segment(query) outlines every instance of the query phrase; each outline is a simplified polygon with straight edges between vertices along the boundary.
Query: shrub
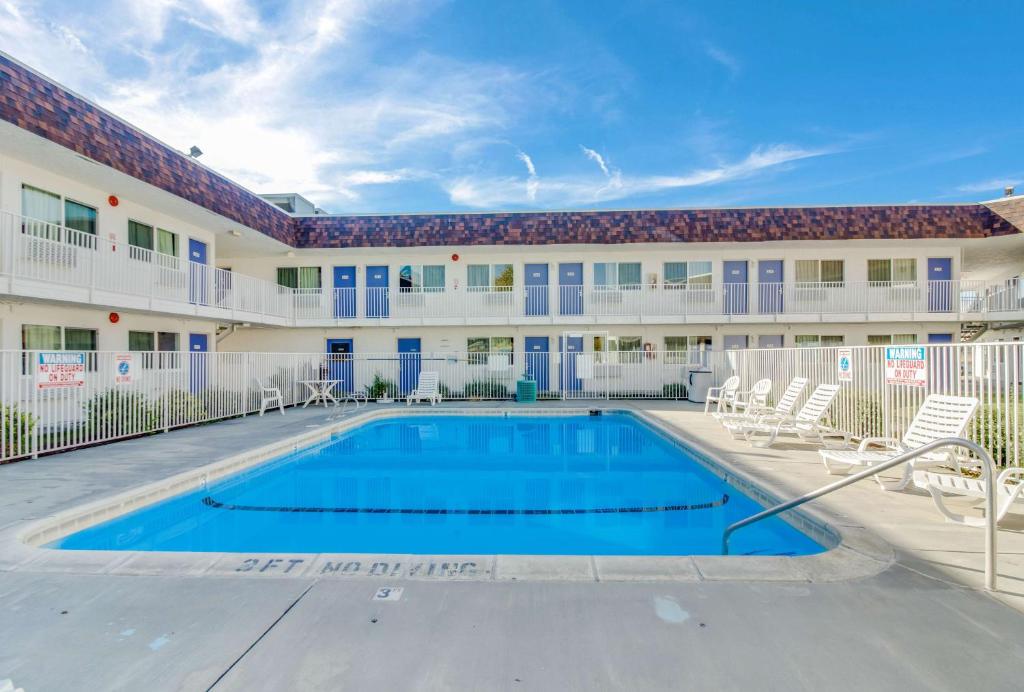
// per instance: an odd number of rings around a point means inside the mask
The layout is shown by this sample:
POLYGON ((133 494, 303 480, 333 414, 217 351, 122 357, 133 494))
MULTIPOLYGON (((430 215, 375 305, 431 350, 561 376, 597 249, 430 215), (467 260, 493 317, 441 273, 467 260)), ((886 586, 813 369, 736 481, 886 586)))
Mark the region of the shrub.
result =
POLYGON ((245 398, 242 393, 222 388, 205 390, 199 395, 199 399, 209 418, 219 418, 240 415, 245 411, 245 398))
POLYGON ((687 386, 683 383, 668 383, 663 385, 662 395, 666 398, 683 399, 687 398, 687 386))
POLYGON ((484 399, 485 398, 510 398, 511 394, 508 388, 504 383, 491 380, 476 380, 468 383, 464 386, 463 392, 466 398, 484 399))
POLYGON ((398 390, 394 382, 382 377, 380 373, 376 373, 371 384, 365 387, 367 398, 372 400, 395 396, 398 390))
POLYGON ((153 431, 158 425, 158 421, 150 404, 142 393, 123 389, 111 389, 96 394, 84 404, 86 419, 84 425, 86 434, 90 440, 99 440, 116 436, 138 434, 153 431))
POLYGON ((989 405, 979 406, 973 422, 968 427, 968 435, 989 451, 997 465, 1012 465, 1024 463, 1024 415, 1024 411, 1015 411, 1013 401, 1008 406, 989 405))
MULTIPOLYGON (((882 402, 879 395, 860 391, 850 392, 852 417, 851 425, 853 434, 860 436, 882 436, 885 427, 882 402)), ((843 421, 838 423, 843 426, 843 421)))
POLYGON ((31 453, 32 434, 37 422, 36 418, 29 412, 20 410, 16 404, 11 406, 0 406, 0 456, 5 457, 20 456, 31 453))
POLYGON ((184 390, 170 390, 155 401, 153 406, 155 417, 159 422, 158 427, 164 428, 191 423, 201 422, 207 418, 207 409, 199 398, 184 390))

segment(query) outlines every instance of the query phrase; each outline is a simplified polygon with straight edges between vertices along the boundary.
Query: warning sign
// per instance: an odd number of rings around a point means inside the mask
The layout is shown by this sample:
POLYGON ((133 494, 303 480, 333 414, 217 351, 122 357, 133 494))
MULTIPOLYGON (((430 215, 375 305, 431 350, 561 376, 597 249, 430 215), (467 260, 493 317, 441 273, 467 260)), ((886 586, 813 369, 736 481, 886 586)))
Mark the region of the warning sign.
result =
POLYGON ((85 352, 39 352, 38 357, 36 379, 37 389, 71 388, 85 386, 86 356, 85 352))
POLYGON ((853 378, 852 369, 852 349, 846 348, 839 348, 836 355, 837 361, 837 379, 841 382, 852 382, 853 378))
POLYGON ((118 354, 114 356, 115 370, 115 384, 120 385, 127 385, 132 384, 134 375, 134 358, 132 354, 118 354))
POLYGON ((926 348, 922 346, 894 346, 885 348, 885 380, 887 384, 921 387, 927 387, 927 357, 926 348))

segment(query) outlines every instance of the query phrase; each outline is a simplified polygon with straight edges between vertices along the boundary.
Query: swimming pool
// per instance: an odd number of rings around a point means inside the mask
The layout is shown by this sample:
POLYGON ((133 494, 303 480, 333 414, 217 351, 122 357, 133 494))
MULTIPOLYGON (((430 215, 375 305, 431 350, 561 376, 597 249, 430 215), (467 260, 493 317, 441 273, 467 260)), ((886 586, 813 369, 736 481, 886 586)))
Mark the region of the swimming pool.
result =
MULTIPOLYGON (((761 506, 704 466, 692 451, 662 436, 630 414, 608 414, 599 416, 540 416, 424 415, 402 416, 371 422, 191 492, 177 496, 70 535, 49 545, 67 550, 439 554, 688 555, 719 555, 722 532, 728 524, 761 510, 761 506)), ((821 552, 825 548, 789 524, 776 517, 739 531, 732 539, 732 554, 801 555, 821 552)))

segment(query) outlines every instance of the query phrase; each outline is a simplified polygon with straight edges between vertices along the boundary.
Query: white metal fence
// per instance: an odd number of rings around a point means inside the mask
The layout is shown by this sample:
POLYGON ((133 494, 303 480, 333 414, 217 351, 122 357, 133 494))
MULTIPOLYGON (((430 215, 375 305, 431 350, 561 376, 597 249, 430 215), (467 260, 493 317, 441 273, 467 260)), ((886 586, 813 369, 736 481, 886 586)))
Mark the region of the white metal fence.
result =
POLYGON ((758 349, 717 352, 588 352, 305 354, 225 352, 217 353, 149 353, 0 351, 0 461, 250 413, 259 408, 257 383, 280 388, 286 405, 302 403, 310 391, 305 381, 334 380, 336 394, 357 392, 378 400, 399 399, 415 387, 420 370, 439 372, 443 398, 458 400, 503 400, 515 397, 517 382, 526 372, 536 381, 539 399, 685 399, 691 371, 710 370, 715 384, 736 373, 747 387, 761 377, 771 377, 776 397, 794 376, 808 377, 813 385, 838 381, 838 358, 849 357, 851 375, 831 411, 831 424, 859 436, 901 436, 927 392, 977 396, 982 404, 969 429, 970 437, 991 451, 998 464, 1021 464, 1023 347, 1021 343, 926 345, 927 386, 886 384, 885 347, 758 349))

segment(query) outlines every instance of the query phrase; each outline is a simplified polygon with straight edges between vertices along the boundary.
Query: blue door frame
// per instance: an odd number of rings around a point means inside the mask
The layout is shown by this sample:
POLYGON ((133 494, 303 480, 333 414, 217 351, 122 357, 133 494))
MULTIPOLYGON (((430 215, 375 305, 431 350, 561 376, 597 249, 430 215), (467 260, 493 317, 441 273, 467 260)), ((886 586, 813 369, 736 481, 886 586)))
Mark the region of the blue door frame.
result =
POLYGON ((189 301, 194 304, 207 304, 207 271, 206 267, 207 261, 207 244, 189 237, 188 257, 189 277, 189 301))
POLYGON ((328 379, 340 380, 340 384, 335 387, 333 392, 349 394, 355 391, 353 354, 353 339, 349 338, 326 339, 326 351, 330 356, 328 363, 328 379))
POLYGON ((205 386, 207 379, 208 355, 208 334, 191 333, 189 337, 189 349, 190 389, 193 394, 202 390, 205 386))
POLYGON ((928 308, 930 312, 951 312, 953 307, 952 290, 952 258, 928 258, 927 263, 928 293, 928 308))
POLYGON ((545 316, 549 314, 549 300, 548 296, 549 288, 549 266, 545 264, 525 264, 525 271, 526 301, 524 313, 528 316, 545 316))
POLYGON ((417 338, 398 338, 397 347, 399 358, 399 391, 402 396, 406 395, 416 387, 421 367, 421 340, 417 338))
POLYGON ((724 272, 724 310, 724 314, 748 314, 748 262, 744 261, 725 261, 723 266, 724 272))
POLYGON ((560 375, 560 382, 562 391, 579 391, 582 387, 582 382, 577 376, 577 358, 583 350, 583 336, 571 336, 566 338, 559 337, 559 351, 561 356, 560 375))
POLYGON ((559 303, 561 315, 583 315, 583 263, 560 263, 559 268, 559 303))
POLYGON ((538 392, 548 391, 550 387, 549 382, 549 373, 550 361, 548 337, 529 337, 525 338, 526 364, 526 371, 537 383, 538 392))
POLYGON ((389 318, 389 266, 367 266, 366 271, 366 306, 365 311, 366 317, 381 318, 389 318))
POLYGON ((760 314, 777 314, 783 312, 783 260, 758 260, 758 301, 760 314))
POLYGON ((334 318, 354 318, 356 314, 356 272, 354 266, 336 266, 333 273, 334 287, 334 318))

